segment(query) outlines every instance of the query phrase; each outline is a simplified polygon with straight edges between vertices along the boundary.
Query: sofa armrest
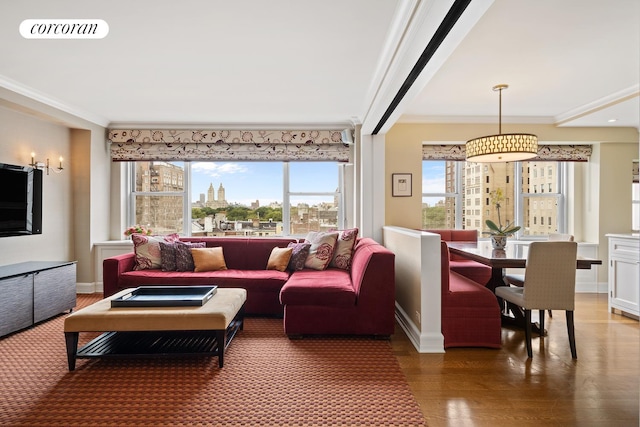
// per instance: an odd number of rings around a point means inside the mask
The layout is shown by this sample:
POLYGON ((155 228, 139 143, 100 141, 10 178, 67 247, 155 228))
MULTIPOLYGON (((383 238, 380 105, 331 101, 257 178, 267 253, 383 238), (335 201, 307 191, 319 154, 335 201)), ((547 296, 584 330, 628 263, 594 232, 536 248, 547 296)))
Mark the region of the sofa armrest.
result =
POLYGON ((395 254, 371 238, 361 238, 357 244, 354 251, 351 267, 351 278, 354 288, 358 305, 364 304, 379 308, 384 306, 393 313, 395 309, 395 254))
POLYGON ((116 292, 120 290, 119 284, 121 275, 126 272, 133 270, 135 263, 135 253, 134 252, 103 259, 103 291, 105 297, 115 294, 116 292))

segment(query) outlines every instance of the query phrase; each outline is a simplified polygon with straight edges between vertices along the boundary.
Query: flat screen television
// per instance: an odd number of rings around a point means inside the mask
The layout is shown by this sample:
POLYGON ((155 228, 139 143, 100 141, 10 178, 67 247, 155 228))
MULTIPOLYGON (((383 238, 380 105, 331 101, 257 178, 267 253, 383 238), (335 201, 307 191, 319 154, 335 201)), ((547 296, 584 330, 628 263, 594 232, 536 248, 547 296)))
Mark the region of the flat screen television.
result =
POLYGON ((31 167, 13 165, 0 163, 0 237, 42 234, 42 171, 31 167))

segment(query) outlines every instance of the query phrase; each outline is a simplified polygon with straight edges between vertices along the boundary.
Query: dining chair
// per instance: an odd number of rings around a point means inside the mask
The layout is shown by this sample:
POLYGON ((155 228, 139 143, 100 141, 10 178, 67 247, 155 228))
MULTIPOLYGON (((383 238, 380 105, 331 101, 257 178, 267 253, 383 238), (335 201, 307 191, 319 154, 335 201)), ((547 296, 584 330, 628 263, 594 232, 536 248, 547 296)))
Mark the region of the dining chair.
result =
POLYGON ((575 288, 577 253, 577 243, 564 241, 547 241, 543 242, 532 242, 529 247, 524 278, 522 286, 501 286, 496 288, 495 293, 497 297, 523 308, 525 315, 525 335, 528 358, 532 358, 531 331, 531 310, 536 309, 540 311, 540 322, 541 338, 544 334, 544 310, 566 310, 567 329, 572 357, 577 358, 575 342, 574 324, 575 288))
MULTIPOLYGON (((567 241, 574 242, 574 236, 570 234, 556 233, 550 233, 548 236, 548 241, 567 241)), ((512 274, 505 277, 505 281, 509 284, 517 286, 523 286, 524 279, 524 275, 520 274, 512 274)), ((548 310, 549 317, 552 317, 552 310, 548 310)), ((544 323, 544 319, 545 318, 541 319, 542 324, 544 323)), ((544 329, 542 327, 542 333, 544 333, 544 329)))

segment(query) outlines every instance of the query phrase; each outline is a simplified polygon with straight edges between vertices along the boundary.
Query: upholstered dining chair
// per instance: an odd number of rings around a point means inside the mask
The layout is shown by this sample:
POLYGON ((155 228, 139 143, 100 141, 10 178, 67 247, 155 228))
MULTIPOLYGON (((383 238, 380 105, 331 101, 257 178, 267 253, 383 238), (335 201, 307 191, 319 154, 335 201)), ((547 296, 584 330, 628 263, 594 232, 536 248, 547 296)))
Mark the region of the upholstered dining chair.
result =
POLYGON ((574 240, 574 236, 570 234, 556 233, 550 233, 548 236, 548 240, 551 241, 569 241, 573 242, 574 240))
MULTIPOLYGON (((550 233, 548 236, 548 241, 567 241, 574 242, 574 236, 570 234, 556 233, 550 233)), ((505 278, 506 283, 518 286, 523 286, 524 279, 524 275, 520 274, 512 274, 505 278)), ((549 317, 552 317, 552 310, 548 310, 549 317)), ((544 317, 540 322, 544 323, 544 317)))
POLYGON ((566 310, 567 328, 572 358, 577 358, 574 328, 575 284, 576 276, 577 242, 555 241, 546 241, 544 242, 532 242, 529 247, 524 278, 522 286, 501 286, 496 288, 495 293, 497 297, 523 308, 525 315, 525 334, 528 357, 532 358, 531 331, 531 310, 536 309, 540 311, 540 321, 541 337, 544 333, 544 310, 552 309, 566 310))

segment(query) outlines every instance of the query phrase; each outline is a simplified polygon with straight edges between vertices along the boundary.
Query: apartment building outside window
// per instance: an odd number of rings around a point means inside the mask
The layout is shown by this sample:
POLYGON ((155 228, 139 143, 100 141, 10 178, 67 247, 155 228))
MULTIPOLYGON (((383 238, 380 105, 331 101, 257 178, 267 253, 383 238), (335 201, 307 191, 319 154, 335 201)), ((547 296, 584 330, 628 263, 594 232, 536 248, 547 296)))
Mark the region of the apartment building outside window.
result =
POLYGON ((423 188, 422 227, 427 229, 448 228, 476 229, 480 233, 488 231, 485 223, 486 219, 497 220, 497 211, 489 196, 494 190, 501 189, 506 197, 501 206, 501 219, 504 225, 508 222, 523 226, 518 237, 528 237, 543 236, 555 232, 564 232, 565 220, 563 185, 566 168, 562 162, 518 162, 485 164, 481 169, 474 163, 458 161, 450 161, 424 160, 423 165, 423 188), (466 207, 483 205, 484 209, 451 210, 457 214, 454 219, 444 221, 444 215, 437 214, 440 205, 450 204, 453 208, 458 197, 466 207), (437 174, 446 169, 458 174, 437 174))
POLYGON ((182 235, 243 236, 304 235, 309 231, 318 231, 340 228, 344 225, 344 168, 337 162, 174 162, 155 161, 151 162, 130 162, 129 173, 131 185, 128 207, 129 223, 145 225, 153 230, 154 234, 178 233, 182 235))

